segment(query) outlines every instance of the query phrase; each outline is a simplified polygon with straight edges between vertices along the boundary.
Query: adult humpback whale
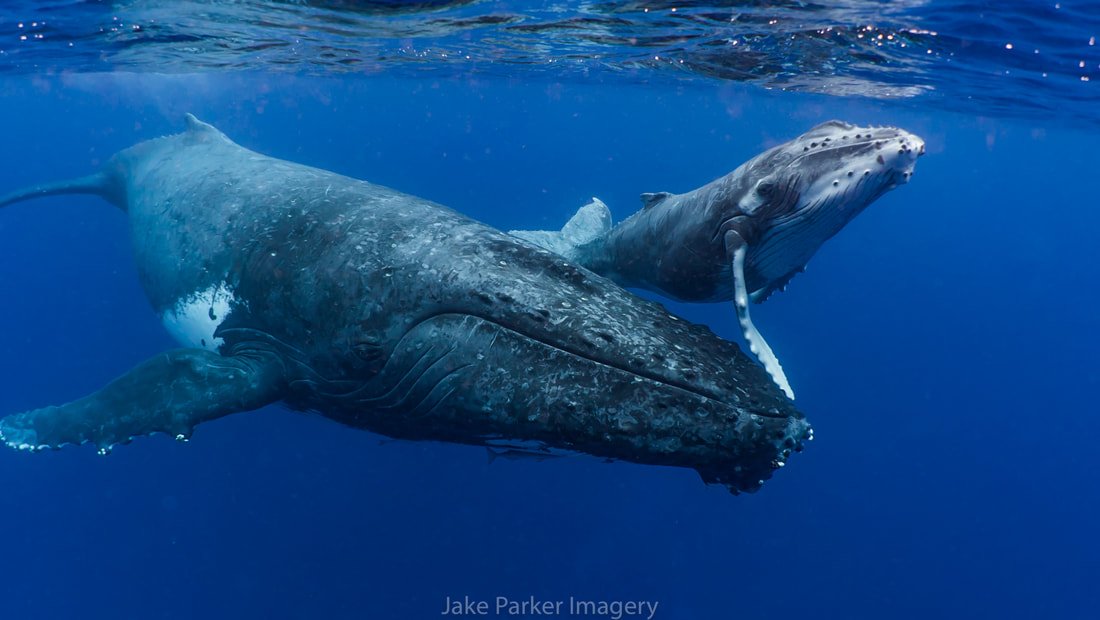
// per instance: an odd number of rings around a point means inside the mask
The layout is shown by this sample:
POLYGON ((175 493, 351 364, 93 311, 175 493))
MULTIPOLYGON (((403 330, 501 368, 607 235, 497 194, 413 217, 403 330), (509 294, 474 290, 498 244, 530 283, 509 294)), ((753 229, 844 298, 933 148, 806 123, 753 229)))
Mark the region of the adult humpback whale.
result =
POLYGON ((188 115, 185 133, 140 143, 115 155, 100 172, 80 179, 30 188, 0 199, 0 207, 26 198, 67 193, 96 193, 128 213, 140 279, 153 307, 184 348, 158 354, 92 395, 70 403, 12 415, 0 420, 0 436, 11 447, 32 450, 91 442, 103 452, 138 435, 162 431, 184 441, 201 422, 275 402, 394 437, 482 444, 516 441, 642 463, 689 467, 734 491, 755 490, 812 434, 809 425, 760 370, 736 347, 552 253, 496 231, 431 202, 337 174, 264 156, 240 147, 216 129, 188 115))
POLYGON ((801 272, 816 250, 877 198, 911 178, 917 157, 925 152, 921 138, 894 127, 861 127, 839 121, 829 121, 786 143, 766 151, 726 175, 692 191, 674 195, 666 192, 642 194, 643 209, 612 229, 609 209, 598 198, 580 209, 561 231, 512 231, 513 234, 558 253, 625 286, 649 289, 679 301, 710 302, 733 300, 747 344, 789 398, 795 397, 778 360, 751 320, 749 302, 761 303, 801 272))

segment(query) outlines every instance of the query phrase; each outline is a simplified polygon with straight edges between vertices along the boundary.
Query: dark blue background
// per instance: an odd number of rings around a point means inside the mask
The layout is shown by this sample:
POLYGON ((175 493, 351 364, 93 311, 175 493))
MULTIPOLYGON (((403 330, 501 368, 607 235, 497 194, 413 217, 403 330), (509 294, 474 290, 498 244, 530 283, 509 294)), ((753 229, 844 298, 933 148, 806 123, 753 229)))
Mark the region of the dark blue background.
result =
MULTIPOLYGON (((619 219, 636 210, 640 191, 685 191, 719 176, 765 148, 830 118, 901 125, 928 140, 913 183, 887 195, 824 247, 790 291, 757 308, 754 316, 782 360, 817 433, 816 440, 757 494, 733 497, 686 470, 598 462, 587 458, 488 464, 484 449, 440 444, 384 443, 376 436, 274 408, 204 424, 187 446, 160 436, 140 439, 103 459, 89 447, 32 455, 0 450, 0 615, 6 618, 438 618, 445 596, 657 599, 660 619, 759 618, 1096 617, 1098 573, 1098 349, 1097 134, 1093 131, 717 86, 680 89, 481 81, 316 80, 286 76, 68 76, 1 80, 0 190, 87 173, 118 148, 182 128, 182 113, 192 111, 248 148, 366 179, 435 200, 501 228, 556 228, 593 194, 608 202, 619 219)), ((0 212, 0 413, 14 412, 81 397, 171 343, 138 288, 124 215, 92 197, 29 202, 0 212)), ((732 308, 720 305, 672 307, 729 338, 738 338, 732 308)))

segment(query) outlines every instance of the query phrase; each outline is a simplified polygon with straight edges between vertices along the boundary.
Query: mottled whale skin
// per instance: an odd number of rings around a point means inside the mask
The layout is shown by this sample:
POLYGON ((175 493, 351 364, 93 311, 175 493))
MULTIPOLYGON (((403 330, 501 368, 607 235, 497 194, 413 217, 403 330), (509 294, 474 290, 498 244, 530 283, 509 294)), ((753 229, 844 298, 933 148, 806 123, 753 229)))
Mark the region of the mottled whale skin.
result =
POLYGON ((516 235, 558 253, 625 286, 652 290, 677 301, 696 302, 734 301, 747 344, 790 398, 795 397, 776 357, 751 322, 748 302, 761 303, 800 273, 819 248, 876 199, 911 178, 917 157, 925 152, 921 138, 895 127, 862 127, 840 121, 828 121, 790 141, 765 151, 726 175, 692 191, 680 194, 661 192, 642 195, 643 208, 613 228, 608 207, 594 197, 561 231, 512 231, 516 235))
POLYGON ((251 152, 189 114, 186 132, 142 143, 116 154, 100 172, 81 179, 30 188, 0 199, 0 206, 32 197, 68 193, 95 193, 127 212, 141 282, 154 309, 184 347, 157 355, 89 397, 0 419, 0 431, 6 444, 31 451, 90 442, 104 452, 139 435, 162 431, 185 441, 198 423, 275 403, 397 438, 498 446, 509 442, 643 463, 688 467, 735 492, 756 490, 813 433, 805 420, 762 371, 735 346, 553 253, 492 229, 437 204, 376 185, 251 152))

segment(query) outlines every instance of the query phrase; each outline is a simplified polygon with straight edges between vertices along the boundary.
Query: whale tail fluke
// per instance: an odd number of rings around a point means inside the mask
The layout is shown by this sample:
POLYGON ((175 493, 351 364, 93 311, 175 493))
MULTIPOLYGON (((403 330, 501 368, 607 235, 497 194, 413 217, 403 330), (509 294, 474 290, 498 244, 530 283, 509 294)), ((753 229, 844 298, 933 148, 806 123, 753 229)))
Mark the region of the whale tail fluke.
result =
POLYGON ((512 235, 572 260, 576 260, 577 248, 595 241, 611 229, 612 219, 610 211, 606 204, 594 196, 591 201, 579 209, 560 231, 509 231, 512 235))
POLYGON ((120 185, 115 176, 106 172, 100 172, 86 176, 52 183, 48 183, 25 188, 15 191, 0 197, 0 208, 25 200, 44 197, 68 194, 90 194, 97 195, 117 206, 124 209, 124 202, 120 185))

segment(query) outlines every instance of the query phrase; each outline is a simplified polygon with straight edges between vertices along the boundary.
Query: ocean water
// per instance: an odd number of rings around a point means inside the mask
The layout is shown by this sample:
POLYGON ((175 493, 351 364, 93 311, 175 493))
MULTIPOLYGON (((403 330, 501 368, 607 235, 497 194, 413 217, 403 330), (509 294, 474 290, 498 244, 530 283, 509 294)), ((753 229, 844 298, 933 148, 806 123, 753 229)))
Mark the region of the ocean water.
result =
MULTIPOLYGON (((204 424, 187 445, 163 436, 143 437, 103 458, 89 446, 32 454, 0 450, 1 618, 439 618, 448 598, 490 601, 490 617, 546 617, 495 613, 495 599, 651 601, 662 620, 809 618, 1093 618, 1100 614, 1100 544, 1096 533, 1100 374, 1099 119, 1100 17, 1093 3, 842 2, 830 7, 800 3, 544 3, 537 10, 507 2, 396 3, 98 2, 14 2, 0 9, 1 190, 88 173, 118 149, 181 129, 189 111, 248 148, 427 197, 498 228, 556 229, 593 195, 607 202, 618 221, 636 210, 640 192, 689 191, 828 118, 904 127, 928 143, 912 181, 881 198, 823 247, 789 290, 754 308, 754 318, 783 362, 817 438, 755 494, 733 496, 687 470, 576 458, 490 462, 483 447, 395 441, 273 406, 204 424), (860 32, 886 35, 864 50, 860 32)), ((78 399, 173 344, 139 288, 124 214, 96 198, 75 196, 24 203, 0 210, 0 414, 78 399)), ((740 342, 731 306, 663 302, 675 313, 740 342)))

